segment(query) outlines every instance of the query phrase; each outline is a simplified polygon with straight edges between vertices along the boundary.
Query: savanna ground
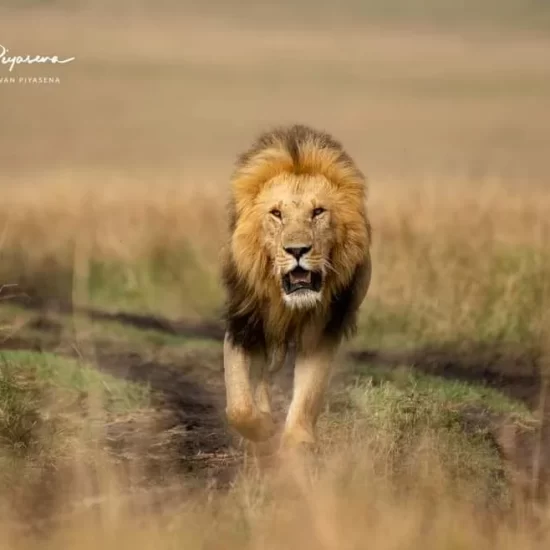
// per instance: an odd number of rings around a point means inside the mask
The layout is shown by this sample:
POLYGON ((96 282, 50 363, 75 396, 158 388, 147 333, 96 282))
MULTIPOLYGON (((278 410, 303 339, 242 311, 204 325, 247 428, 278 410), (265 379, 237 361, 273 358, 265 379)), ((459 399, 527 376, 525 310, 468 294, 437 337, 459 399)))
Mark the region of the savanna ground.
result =
MULTIPOLYGON (((538 2, 453 2, 349 2, 341 6, 303 2, 300 6, 214 3, 200 8, 184 2, 93 4, 1 3, 0 43, 15 54, 54 54, 78 59, 64 66, 16 67, 15 76, 60 76, 60 84, 0 84, 0 546, 8 548, 452 548, 548 548, 547 479, 550 473, 550 398, 546 393, 550 359, 550 207, 548 154, 550 139, 550 9, 538 2), (305 463, 258 463, 225 425, 221 345, 223 296, 219 282, 218 251, 226 236, 225 201, 233 159, 260 130, 291 121, 325 128, 341 140, 370 179, 369 209, 374 229, 373 283, 362 309, 358 336, 342 350, 320 426, 320 452, 305 463)), ((292 365, 279 376, 276 404, 280 416, 288 403, 292 365)))

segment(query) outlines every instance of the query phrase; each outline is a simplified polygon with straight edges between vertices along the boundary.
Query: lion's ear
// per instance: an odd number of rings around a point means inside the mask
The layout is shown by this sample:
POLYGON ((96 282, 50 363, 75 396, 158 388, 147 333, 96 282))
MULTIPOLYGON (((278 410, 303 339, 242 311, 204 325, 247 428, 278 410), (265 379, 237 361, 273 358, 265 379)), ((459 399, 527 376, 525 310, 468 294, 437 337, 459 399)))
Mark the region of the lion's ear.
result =
POLYGON ((329 319, 324 330, 324 335, 330 340, 337 342, 343 337, 350 337, 355 333, 357 312, 367 292, 370 285, 372 269, 371 262, 370 253, 368 250, 363 262, 357 266, 348 285, 341 290, 338 294, 333 297, 330 306, 329 319))

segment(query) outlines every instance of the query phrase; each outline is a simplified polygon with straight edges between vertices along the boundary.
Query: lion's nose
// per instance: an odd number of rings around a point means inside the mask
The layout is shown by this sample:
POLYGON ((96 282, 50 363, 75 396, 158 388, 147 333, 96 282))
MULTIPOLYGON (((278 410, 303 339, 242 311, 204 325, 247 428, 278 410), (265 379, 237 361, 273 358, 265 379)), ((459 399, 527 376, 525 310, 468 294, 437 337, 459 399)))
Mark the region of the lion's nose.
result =
POLYGON ((304 246, 300 247, 286 247, 285 250, 286 252, 294 257, 298 260, 304 255, 310 251, 312 247, 310 246, 304 246))

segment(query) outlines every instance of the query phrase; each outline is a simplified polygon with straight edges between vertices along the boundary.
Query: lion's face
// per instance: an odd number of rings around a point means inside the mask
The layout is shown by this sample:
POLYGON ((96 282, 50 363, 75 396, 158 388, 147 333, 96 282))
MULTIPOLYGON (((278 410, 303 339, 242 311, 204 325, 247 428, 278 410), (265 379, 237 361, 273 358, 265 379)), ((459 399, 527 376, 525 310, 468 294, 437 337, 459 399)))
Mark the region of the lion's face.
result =
POLYGON ((272 181, 260 195, 257 203, 262 219, 262 237, 264 248, 271 263, 273 276, 279 282, 281 294, 286 305, 292 308, 311 308, 322 300, 327 275, 331 268, 331 253, 335 238, 332 220, 334 203, 329 182, 322 176, 295 176, 283 175, 272 181))

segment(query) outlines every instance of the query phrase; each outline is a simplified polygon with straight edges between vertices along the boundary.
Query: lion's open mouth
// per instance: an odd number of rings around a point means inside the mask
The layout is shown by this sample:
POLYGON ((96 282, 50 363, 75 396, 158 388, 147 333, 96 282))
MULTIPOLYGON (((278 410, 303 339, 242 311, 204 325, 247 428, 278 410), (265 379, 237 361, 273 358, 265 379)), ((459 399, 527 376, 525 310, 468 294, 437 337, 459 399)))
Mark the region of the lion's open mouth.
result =
POLYGON ((302 290, 309 290, 317 292, 320 291, 322 283, 322 276, 320 272, 306 270, 298 266, 295 269, 284 275, 282 280, 283 288, 286 294, 290 294, 302 290))

